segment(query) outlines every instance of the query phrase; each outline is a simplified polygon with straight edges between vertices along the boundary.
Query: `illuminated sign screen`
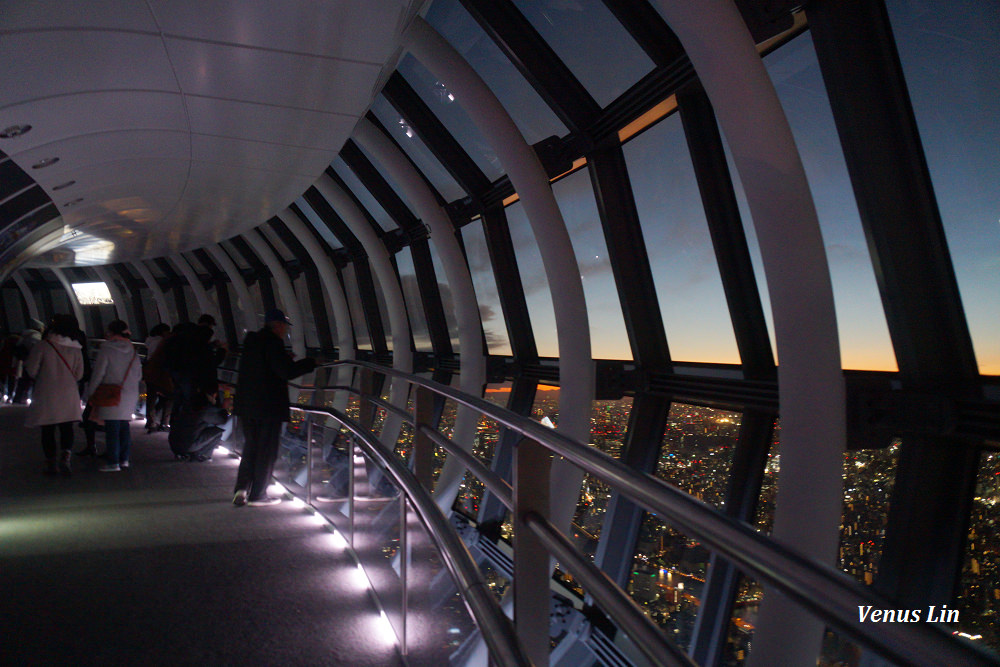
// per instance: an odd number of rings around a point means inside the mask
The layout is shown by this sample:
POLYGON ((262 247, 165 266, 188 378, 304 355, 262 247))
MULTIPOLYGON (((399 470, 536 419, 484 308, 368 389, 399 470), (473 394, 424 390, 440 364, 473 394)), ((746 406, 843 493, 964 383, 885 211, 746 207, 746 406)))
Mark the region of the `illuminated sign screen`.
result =
POLYGON ((82 305, 113 305, 114 303, 108 288, 104 282, 95 282, 93 283, 74 283, 72 286, 79 302, 82 305))

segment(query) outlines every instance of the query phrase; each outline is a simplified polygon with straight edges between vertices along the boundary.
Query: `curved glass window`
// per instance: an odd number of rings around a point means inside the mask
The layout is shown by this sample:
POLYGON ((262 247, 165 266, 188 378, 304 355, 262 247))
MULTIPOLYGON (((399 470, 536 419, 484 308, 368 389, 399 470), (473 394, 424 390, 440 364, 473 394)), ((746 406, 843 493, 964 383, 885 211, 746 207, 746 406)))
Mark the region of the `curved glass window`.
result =
POLYGON ((654 68, 653 63, 600 0, 575 0, 568 2, 561 0, 514 0, 515 4, 602 107, 607 105, 654 68))
POLYGON ((886 4, 936 195, 979 368, 982 374, 1000 375, 1000 345, 996 334, 1000 327, 1000 227, 998 220, 1000 208, 1000 125, 997 121, 1000 116, 1000 45, 1000 13, 994 0, 969 0, 959 3, 937 0, 916 3, 888 0, 886 4))
POLYGON ((807 176, 819 219, 832 279, 843 368, 893 371, 897 368, 871 260, 828 100, 810 35, 807 32, 763 59, 790 124, 807 176))
POLYGON ((461 106, 461 102, 436 77, 411 55, 407 55, 399 65, 398 70, 421 98, 491 181, 503 176, 504 170, 493 148, 486 140, 461 106))
POLYGON ((268 242, 283 262, 288 262, 295 259, 294 255, 270 225, 266 224, 258 227, 263 233, 268 242))
POLYGON ((409 247, 404 247, 396 256, 396 262, 402 290, 408 313, 415 350, 419 352, 433 352, 425 314, 423 308, 411 252, 409 247))
POLYGON ((294 202, 312 226, 326 243, 330 247, 334 249, 342 248, 343 244, 333 233, 330 229, 322 220, 311 206, 301 197, 294 202))
POLYGON ((489 254, 485 236, 481 221, 476 221, 460 229, 470 272, 479 305, 480 315, 489 354, 508 356, 512 354, 508 333, 489 254))
POLYGON ((538 355, 545 357, 558 357, 558 344, 552 296, 542 262, 542 258, 530 224, 520 202, 516 202, 505 209, 513 246, 517 257, 517 261, 536 344, 538 355))
POLYGON ((504 106, 524 136, 528 143, 533 144, 554 135, 563 136, 568 133, 567 129, 509 60, 457 0, 436 0, 428 11, 426 19, 466 60, 483 79, 504 106))
POLYGON ((300 310, 303 320, 299 326, 304 327, 303 331, 305 344, 308 348, 320 348, 321 346, 318 336, 314 312, 311 306, 312 302, 310 298, 308 282, 304 272, 298 275, 293 281, 293 288, 300 306, 300 310))
POLYGON ((358 350, 372 350, 372 343, 361 303, 361 299, 354 267, 352 262, 345 267, 342 272, 346 295, 353 324, 356 344, 358 350))
POLYGON ((452 201, 463 198, 466 194, 462 188, 440 163, 421 138, 421 128, 409 126, 400 113, 380 94, 373 103, 371 110, 397 143, 446 201, 452 201))
POLYGON ((454 296, 448 283, 443 264, 432 237, 429 247, 433 265, 437 280, 453 350, 456 354, 460 352, 459 328, 456 313, 456 306, 454 296))
POLYGON ((674 114, 640 134, 623 146, 672 359, 678 361, 741 363, 713 246, 679 115, 674 114))
POLYGON ((338 156, 331 164, 332 168, 343 181, 351 192, 361 203, 364 208, 376 221, 383 230, 391 230, 397 227, 395 222, 342 159, 338 156))
POLYGON ((585 293, 591 337, 592 357, 600 359, 632 359, 632 353, 624 322, 620 301, 608 254, 605 238, 588 172, 582 169, 560 180, 553 185, 553 191, 562 213, 573 244, 585 293))

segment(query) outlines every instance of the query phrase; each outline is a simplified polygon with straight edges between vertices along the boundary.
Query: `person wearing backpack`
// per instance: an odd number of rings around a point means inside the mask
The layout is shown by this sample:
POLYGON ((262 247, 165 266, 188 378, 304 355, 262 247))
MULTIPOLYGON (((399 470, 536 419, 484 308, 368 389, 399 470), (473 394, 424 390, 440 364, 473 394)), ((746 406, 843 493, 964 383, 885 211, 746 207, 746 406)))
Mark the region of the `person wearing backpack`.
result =
POLYGON ((85 391, 84 399, 94 405, 93 418, 105 420, 106 462, 98 468, 103 472, 116 472, 130 466, 130 456, 131 440, 130 423, 138 401, 141 364, 137 358, 137 353, 131 341, 128 325, 123 320, 114 320, 108 326, 106 339, 101 345, 94 363, 90 381, 85 391))
POLYGON ((33 346, 24 364, 24 372, 35 381, 33 399, 28 408, 25 423, 26 427, 41 426, 42 447, 46 460, 44 472, 50 475, 61 473, 67 476, 71 473, 70 464, 73 441, 73 425, 80 420, 81 412, 80 397, 77 384, 84 372, 84 364, 80 344, 72 337, 78 327, 73 315, 61 314, 55 316, 41 341, 33 346), (56 446, 56 429, 60 434, 58 460, 56 446))

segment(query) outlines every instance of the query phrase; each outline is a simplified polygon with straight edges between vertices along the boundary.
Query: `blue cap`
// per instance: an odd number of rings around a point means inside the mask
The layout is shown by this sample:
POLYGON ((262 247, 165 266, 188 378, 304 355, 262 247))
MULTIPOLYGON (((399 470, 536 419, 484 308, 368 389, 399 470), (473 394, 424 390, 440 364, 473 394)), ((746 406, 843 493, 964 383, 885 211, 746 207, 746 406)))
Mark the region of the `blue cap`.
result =
POLYGON ((291 322, 281 310, 277 309, 271 309, 265 313, 265 323, 276 322, 282 322, 291 325, 291 322))

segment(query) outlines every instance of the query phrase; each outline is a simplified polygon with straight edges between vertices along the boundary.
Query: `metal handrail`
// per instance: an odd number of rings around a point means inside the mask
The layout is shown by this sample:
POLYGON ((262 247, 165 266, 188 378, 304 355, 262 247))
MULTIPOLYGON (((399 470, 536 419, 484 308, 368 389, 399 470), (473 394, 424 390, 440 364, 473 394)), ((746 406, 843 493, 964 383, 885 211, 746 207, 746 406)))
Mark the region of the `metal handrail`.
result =
POLYGON ((399 459, 385 450, 373 434, 345 414, 333 408, 291 404, 290 409, 305 413, 332 417, 355 435, 355 443, 372 460, 390 476, 406 495, 421 522, 437 546, 445 564, 451 574, 465 605, 474 618, 489 649, 493 664, 514 667, 525 667, 531 665, 522 648, 509 619, 505 616, 464 543, 433 501, 429 493, 399 459))
MULTIPOLYGON (((895 603, 854 581, 831 566, 811 560, 760 534, 748 525, 725 515, 681 490, 649 474, 638 472, 597 449, 571 439, 526 417, 511 413, 493 404, 436 382, 369 362, 344 360, 323 367, 351 366, 402 379, 463 405, 540 444, 551 452, 568 460, 650 511, 658 514, 686 533, 777 589, 820 618, 886 658, 912 665, 935 664, 996 665, 996 658, 976 645, 955 638, 945 626, 934 623, 914 623, 860 624, 857 608, 869 605, 877 609, 894 608, 895 603)), ((579 580, 585 587, 602 585, 583 572, 579 580)))

